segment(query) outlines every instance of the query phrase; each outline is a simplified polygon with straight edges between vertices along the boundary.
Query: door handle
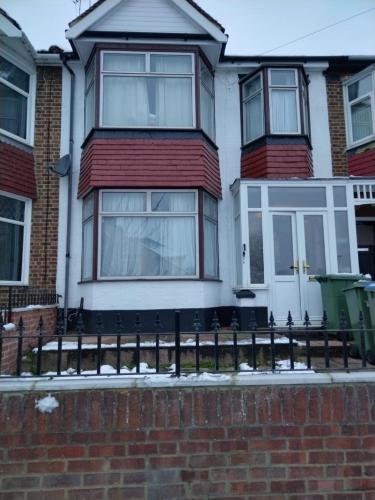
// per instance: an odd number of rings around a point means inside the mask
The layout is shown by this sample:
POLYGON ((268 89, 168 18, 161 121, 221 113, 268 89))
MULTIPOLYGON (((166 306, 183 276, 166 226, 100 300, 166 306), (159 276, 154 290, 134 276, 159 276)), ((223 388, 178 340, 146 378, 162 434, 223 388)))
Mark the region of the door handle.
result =
POLYGON ((308 268, 309 270, 311 266, 309 264, 308 265, 306 261, 303 261, 303 272, 307 274, 308 268))
POLYGON ((289 268, 294 270, 296 273, 299 273, 299 261, 297 260, 295 264, 296 265, 291 265, 289 268))

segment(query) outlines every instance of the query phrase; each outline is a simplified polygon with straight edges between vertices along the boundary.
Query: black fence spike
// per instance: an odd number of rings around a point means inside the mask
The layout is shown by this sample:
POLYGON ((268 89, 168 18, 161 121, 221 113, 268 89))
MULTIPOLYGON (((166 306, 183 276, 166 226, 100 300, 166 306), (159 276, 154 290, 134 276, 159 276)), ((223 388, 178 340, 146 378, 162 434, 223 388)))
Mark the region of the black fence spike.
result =
POLYGON ((44 325, 43 318, 41 315, 38 323, 38 332, 41 337, 43 335, 44 325))
POLYGON ((248 326, 248 330, 252 331, 256 331, 258 327, 258 324, 257 324, 255 311, 252 309, 250 312, 248 326))
POLYGON ((217 313, 217 312, 215 309, 213 316, 211 324, 211 330, 215 331, 213 332, 217 332, 219 331, 221 327, 217 313))
POLYGON ((326 329, 328 324, 328 319, 326 311, 324 309, 322 318, 321 323, 321 327, 322 329, 326 329))
POLYGON ((198 311, 196 311, 194 312, 193 321, 193 329, 196 333, 197 332, 201 331, 202 327, 201 321, 200 320, 200 316, 198 311))
POLYGON ((274 329, 276 325, 274 318, 273 312, 271 310, 270 314, 268 326, 272 329, 274 329))
POLYGON ((17 327, 20 336, 22 336, 24 333, 24 324, 22 316, 21 315, 18 323, 18 329, 17 327))
POLYGON ((76 324, 77 332, 81 335, 85 333, 85 327, 83 319, 83 315, 82 311, 79 311, 78 316, 77 322, 76 324))
POLYGON ((232 331, 238 331, 240 326, 238 321, 236 311, 234 310, 233 309, 232 316, 230 327, 232 331))
POLYGON ((160 319, 160 314, 161 313, 157 312, 155 317, 154 326, 153 324, 155 333, 160 333, 162 329, 162 323, 160 319))
POLYGON ((60 310, 59 310, 57 315, 56 330, 56 334, 61 336, 62 335, 64 334, 64 310, 62 309, 60 310))
POLYGON ((310 321, 308 312, 306 309, 305 313, 303 326, 304 324, 305 328, 307 328, 311 325, 311 321, 310 321))
POLYGON ((288 312, 286 327, 287 325, 290 330, 294 324, 292 316, 290 310, 288 312))

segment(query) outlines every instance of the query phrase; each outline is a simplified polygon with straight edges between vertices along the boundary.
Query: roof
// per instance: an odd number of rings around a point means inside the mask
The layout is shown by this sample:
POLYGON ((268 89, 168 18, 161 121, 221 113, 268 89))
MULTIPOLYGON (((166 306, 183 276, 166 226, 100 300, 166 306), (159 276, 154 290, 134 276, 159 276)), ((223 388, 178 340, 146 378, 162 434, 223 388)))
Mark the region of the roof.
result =
MULTIPOLYGON (((212 23, 216 25, 224 34, 225 28, 216 20, 212 17, 204 10, 193 0, 186 0, 187 2, 208 20, 212 23)), ((93 5, 74 19, 69 23, 69 27, 71 27, 78 23, 82 19, 96 9, 99 5, 103 4, 106 0, 98 0, 93 5)))
POLYGON ((6 11, 1 8, 0 9, 0 14, 4 16, 7 19, 18 29, 22 31, 22 29, 20 25, 11 17, 8 15, 6 11))

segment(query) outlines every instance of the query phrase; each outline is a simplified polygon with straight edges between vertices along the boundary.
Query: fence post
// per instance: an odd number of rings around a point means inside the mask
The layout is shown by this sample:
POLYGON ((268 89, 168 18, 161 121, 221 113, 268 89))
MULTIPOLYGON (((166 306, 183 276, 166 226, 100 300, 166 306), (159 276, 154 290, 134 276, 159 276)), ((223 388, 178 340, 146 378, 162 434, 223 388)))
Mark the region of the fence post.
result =
POLYGON ((175 314, 175 374, 178 378, 180 375, 181 370, 180 361, 180 333, 181 329, 180 324, 180 311, 176 309, 175 314))
POLYGON ((0 376, 1 374, 2 364, 2 360, 3 342, 3 337, 2 339, 3 331, 3 327, 4 321, 3 316, 1 310, 0 313, 0 376))
POLYGON ((10 286, 8 290, 8 305, 7 318, 5 318, 5 322, 6 322, 10 323, 12 318, 11 319, 12 313, 12 287, 10 286))

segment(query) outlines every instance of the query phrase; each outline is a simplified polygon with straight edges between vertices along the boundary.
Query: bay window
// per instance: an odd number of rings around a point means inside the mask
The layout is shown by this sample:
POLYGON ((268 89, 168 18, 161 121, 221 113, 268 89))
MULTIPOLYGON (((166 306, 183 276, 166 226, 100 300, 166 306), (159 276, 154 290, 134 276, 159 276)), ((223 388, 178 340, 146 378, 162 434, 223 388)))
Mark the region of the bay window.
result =
POLYGON ((263 136, 276 135, 309 135, 308 96, 307 79, 302 67, 298 68, 286 68, 282 67, 272 68, 263 67, 254 73, 241 79, 243 138, 244 145, 263 136))
POLYGON ((102 103, 101 124, 105 127, 159 127, 190 128, 195 126, 195 115, 193 111, 194 96, 194 59, 193 54, 175 54, 108 52, 102 52, 101 76, 102 88, 102 103))
POLYGON ((0 55, 0 131, 12 136, 26 140, 27 138, 27 128, 28 112, 30 92, 30 75, 5 58, 0 55))
POLYGON ((31 202, 15 197, 3 194, 0 194, 0 284, 20 284, 26 281, 26 261, 28 257, 30 218, 30 206, 31 202))
POLYGON ((344 83, 345 108, 347 127, 347 138, 348 146, 359 144, 375 138, 375 97, 374 70, 363 72, 344 83))
POLYGON ((215 109, 214 92, 214 77, 206 65, 205 65, 201 59, 200 64, 200 92, 201 124, 202 129, 213 141, 215 137, 215 114, 214 107, 215 109))
POLYGON ((181 190, 175 191, 139 189, 135 190, 110 190, 94 191, 83 200, 82 223, 82 280, 151 279, 181 278, 190 279, 204 278, 217 279, 219 275, 218 262, 218 236, 217 200, 205 192, 196 190, 181 190))

